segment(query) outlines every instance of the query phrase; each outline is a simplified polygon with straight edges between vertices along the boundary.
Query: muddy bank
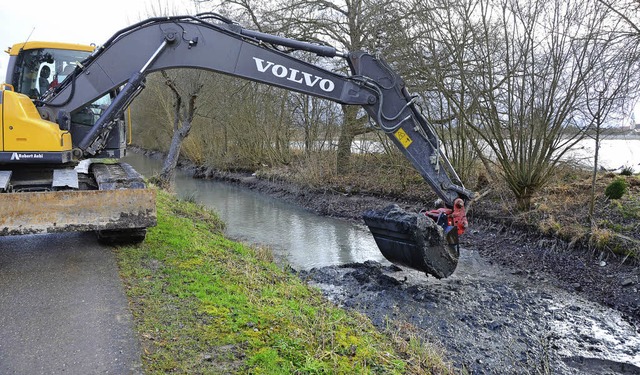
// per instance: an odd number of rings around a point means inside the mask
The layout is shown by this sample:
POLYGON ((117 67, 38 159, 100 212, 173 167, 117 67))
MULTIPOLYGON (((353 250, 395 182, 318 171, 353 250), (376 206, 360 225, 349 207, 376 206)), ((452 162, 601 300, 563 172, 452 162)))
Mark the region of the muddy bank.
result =
POLYGON ((406 322, 415 327, 420 336, 441 345, 456 367, 474 374, 493 374, 500 373, 519 374, 542 373, 571 374, 640 374, 640 336, 633 325, 623 319, 620 313, 556 288, 547 281, 536 277, 505 274, 503 268, 486 264, 477 252, 463 250, 459 272, 446 279, 425 278, 422 274, 372 262, 320 268, 300 272, 300 276, 323 290, 328 297, 341 306, 355 309, 367 315, 381 329, 388 328, 388 320, 406 322))
MULTIPOLYGON (((473 228, 463 238, 463 259, 459 268, 450 279, 436 280, 417 272, 382 266, 373 262, 321 268, 301 272, 301 276, 322 289, 328 298, 345 307, 357 309, 368 316, 382 329, 386 328, 388 319, 410 323, 428 341, 440 343, 458 368, 464 368, 475 374, 494 373, 625 374, 640 374, 640 331, 637 325, 640 320, 638 284, 640 271, 637 267, 621 264, 613 259, 597 259, 584 252, 566 249, 569 244, 528 233, 486 220, 472 220, 473 228)), ((279 181, 266 181, 247 174, 200 171, 195 175, 236 183, 254 190, 295 203, 320 214, 340 217, 361 222, 361 213, 368 209, 384 207, 391 203, 399 203, 404 209, 417 210, 421 208, 420 202, 398 202, 374 196, 358 196, 326 191, 312 191, 279 181)))
MULTIPOLYGON (((368 316, 382 329, 386 328, 388 320, 407 322, 416 328, 424 338, 441 345, 458 368, 464 368, 475 374, 504 373, 619 374, 640 374, 640 295, 638 288, 640 268, 621 263, 616 259, 598 259, 578 249, 568 250, 568 244, 513 228, 471 217, 472 229, 462 238, 463 255, 458 269, 451 278, 437 280, 417 272, 382 266, 374 262, 320 268, 301 272, 301 276, 322 289, 328 298, 345 307, 357 309, 368 316)), ((199 170, 196 175, 235 183, 274 197, 285 199, 323 215, 335 216, 361 222, 361 213, 368 209, 383 207, 396 202, 409 211, 421 209, 421 202, 398 202, 378 197, 342 194, 330 191, 311 191, 289 183, 259 179, 252 175, 199 170)))
MULTIPOLYGON (((552 282, 555 286, 568 292, 621 311, 627 319, 640 325, 640 267, 613 257, 603 258, 597 257, 583 249, 569 249, 570 244, 559 240, 545 237, 535 233, 531 233, 483 218, 479 218, 480 214, 472 210, 469 214, 471 228, 461 239, 462 246, 466 249, 476 251, 486 259, 489 264, 497 264, 516 274, 532 275, 552 282)), ((269 181, 257 178, 251 174, 223 172, 203 168, 191 167, 195 178, 211 178, 238 184, 271 196, 289 201, 320 214, 362 222, 361 214, 368 209, 380 209, 394 203, 409 211, 418 211, 424 207, 422 202, 399 201, 368 195, 349 195, 326 190, 318 190, 314 191, 281 181, 269 181)))

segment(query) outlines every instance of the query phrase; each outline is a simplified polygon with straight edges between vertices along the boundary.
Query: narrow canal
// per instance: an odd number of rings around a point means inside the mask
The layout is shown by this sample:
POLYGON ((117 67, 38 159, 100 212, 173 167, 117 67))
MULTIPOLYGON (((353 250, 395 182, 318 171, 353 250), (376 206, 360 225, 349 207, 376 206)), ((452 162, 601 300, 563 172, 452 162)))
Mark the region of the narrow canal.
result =
MULTIPOLYGON (((296 269, 303 269, 371 260, 387 263, 379 252, 373 238, 366 227, 330 217, 323 217, 283 201, 268 197, 244 188, 218 181, 195 179, 183 172, 177 170, 176 181, 176 192, 179 197, 193 199, 197 202, 216 211, 227 226, 226 234, 233 239, 255 244, 265 245, 272 248, 276 257, 285 261, 296 269)), ((124 160, 147 178, 160 172, 161 161, 131 152, 124 160)))

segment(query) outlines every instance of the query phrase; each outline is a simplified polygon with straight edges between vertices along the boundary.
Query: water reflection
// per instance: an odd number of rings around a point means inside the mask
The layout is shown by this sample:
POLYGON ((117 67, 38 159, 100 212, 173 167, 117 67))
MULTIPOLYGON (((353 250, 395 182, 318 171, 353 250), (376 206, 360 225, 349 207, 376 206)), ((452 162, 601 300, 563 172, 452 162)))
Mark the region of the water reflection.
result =
MULTIPOLYGON (((276 256, 286 260, 293 268, 302 269, 370 260, 387 263, 377 248, 374 240, 366 227, 353 224, 343 220, 320 216, 291 204, 264 196, 244 188, 216 181, 194 179, 178 171, 176 178, 176 191, 178 196, 192 198, 197 202, 215 210, 227 225, 226 233, 229 237, 250 243, 267 245, 273 249, 276 256)), ((150 176, 160 171, 162 162, 137 154, 132 153, 122 160, 128 163, 145 176, 150 176)))

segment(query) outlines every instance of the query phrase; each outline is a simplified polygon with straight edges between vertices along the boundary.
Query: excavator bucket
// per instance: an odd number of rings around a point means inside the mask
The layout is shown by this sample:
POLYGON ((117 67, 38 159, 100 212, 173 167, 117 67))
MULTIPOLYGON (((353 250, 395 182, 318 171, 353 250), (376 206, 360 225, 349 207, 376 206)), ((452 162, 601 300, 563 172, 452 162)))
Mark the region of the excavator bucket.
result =
POLYGON ((447 232, 432 219, 423 214, 406 212, 396 205, 392 205, 378 211, 373 210, 365 212, 363 217, 384 257, 392 263, 424 272, 439 279, 448 277, 453 273, 457 265, 459 256, 458 239, 458 231, 451 226, 447 232))
POLYGON ((109 231, 126 230, 138 228, 147 228, 156 224, 155 189, 119 189, 110 190, 62 191, 40 192, 8 193, 0 194, 0 235, 13 235, 43 233, 77 231, 109 231))

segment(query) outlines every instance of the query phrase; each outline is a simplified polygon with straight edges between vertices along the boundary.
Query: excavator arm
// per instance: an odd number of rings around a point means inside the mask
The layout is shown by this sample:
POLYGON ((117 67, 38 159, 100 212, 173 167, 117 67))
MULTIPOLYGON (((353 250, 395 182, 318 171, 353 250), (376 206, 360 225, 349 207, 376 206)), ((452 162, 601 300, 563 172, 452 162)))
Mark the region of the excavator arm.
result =
POLYGON ((332 47, 295 40, 245 29, 221 16, 209 13, 195 16, 153 18, 131 26, 118 32, 77 67, 69 77, 36 104, 43 119, 56 122, 64 129, 69 129, 76 140, 81 135, 79 142, 73 144, 74 158, 86 158, 101 152, 126 108, 144 87, 145 77, 152 72, 175 68, 193 68, 209 70, 255 81, 330 100, 341 104, 361 106, 379 129, 383 130, 419 172, 445 204, 444 208, 416 216, 402 212, 377 211, 366 213, 365 218, 383 254, 390 260, 441 277, 449 276, 457 264, 458 238, 467 225, 463 207, 473 194, 464 187, 447 159, 440 150, 439 139, 420 111, 404 82, 381 57, 364 52, 341 52, 332 47), (80 132, 71 115, 110 92, 118 92, 92 128, 80 132), (290 50, 302 50, 326 57, 346 59, 351 71, 350 75, 339 74, 296 58, 290 50))
POLYGON ((95 155, 100 149, 98 144, 112 128, 113 124, 144 87, 144 77, 152 72, 174 68, 199 68, 227 74, 323 98, 342 104, 362 106, 379 128, 386 132, 448 207, 453 207, 457 198, 468 199, 473 194, 464 188, 447 159, 440 151, 438 137, 421 114, 407 90, 404 82, 380 57, 363 52, 342 53, 334 48, 280 37, 244 29, 233 23, 210 23, 208 19, 226 20, 212 15, 153 18, 139 23, 117 33, 79 66, 73 74, 39 103, 38 110, 46 120, 61 122, 68 121, 69 115, 124 84, 122 89, 98 121, 76 146, 85 156, 95 155), (347 59, 353 75, 347 76, 338 74, 301 60, 269 46, 275 44, 294 49, 309 51, 325 57, 339 57, 347 59))

